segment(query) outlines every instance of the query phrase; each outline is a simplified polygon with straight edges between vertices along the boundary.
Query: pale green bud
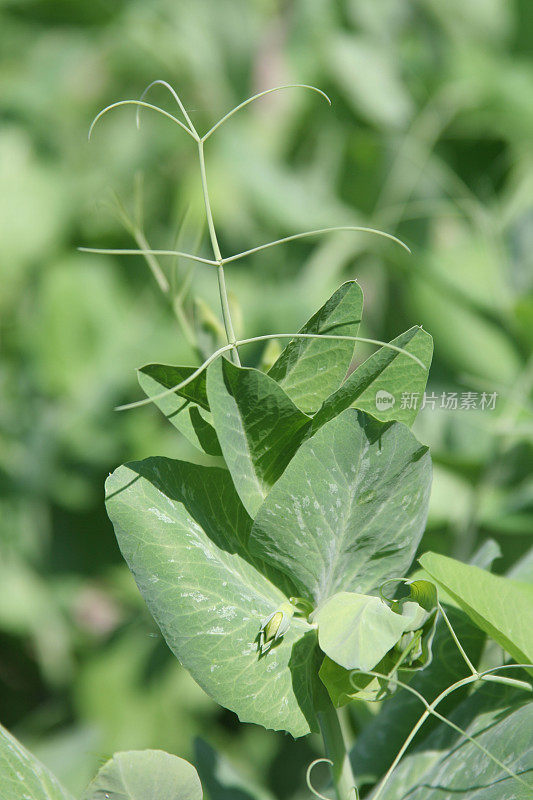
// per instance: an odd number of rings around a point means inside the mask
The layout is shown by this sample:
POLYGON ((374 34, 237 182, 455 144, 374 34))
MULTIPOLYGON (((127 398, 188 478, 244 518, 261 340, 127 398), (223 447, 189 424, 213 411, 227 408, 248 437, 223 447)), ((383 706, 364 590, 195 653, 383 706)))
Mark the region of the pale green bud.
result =
POLYGON ((262 654, 266 653, 276 641, 280 639, 288 630, 295 610, 291 603, 284 603, 281 607, 268 616, 262 623, 259 636, 259 646, 262 654))

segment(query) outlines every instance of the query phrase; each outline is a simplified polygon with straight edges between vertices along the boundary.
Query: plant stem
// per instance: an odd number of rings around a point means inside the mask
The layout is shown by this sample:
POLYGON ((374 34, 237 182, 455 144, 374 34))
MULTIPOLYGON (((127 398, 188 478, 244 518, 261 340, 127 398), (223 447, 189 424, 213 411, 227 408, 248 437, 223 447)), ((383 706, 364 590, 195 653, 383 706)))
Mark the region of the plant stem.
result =
POLYGON ((353 800, 355 792, 355 782, 344 738, 337 713, 329 698, 321 698, 320 705, 316 711, 327 757, 332 763, 331 769, 337 800, 353 800))
POLYGON ((144 251, 143 255, 160 289, 171 301, 172 308, 186 340, 193 351, 198 351, 198 347, 194 333, 183 310, 182 304, 180 299, 171 297, 170 287, 169 283, 156 258, 149 252, 150 248, 143 232, 139 228, 132 227, 131 231, 134 238, 139 247, 144 251))
POLYGON ((223 261, 215 229, 208 191, 203 142, 201 139, 198 143, 198 148, 200 168, 204 202, 209 232, 213 251, 217 265, 217 272, 220 298, 224 325, 228 344, 232 344, 231 356, 234 363, 240 366, 240 360, 236 344, 236 339, 232 323, 225 280, 223 261))

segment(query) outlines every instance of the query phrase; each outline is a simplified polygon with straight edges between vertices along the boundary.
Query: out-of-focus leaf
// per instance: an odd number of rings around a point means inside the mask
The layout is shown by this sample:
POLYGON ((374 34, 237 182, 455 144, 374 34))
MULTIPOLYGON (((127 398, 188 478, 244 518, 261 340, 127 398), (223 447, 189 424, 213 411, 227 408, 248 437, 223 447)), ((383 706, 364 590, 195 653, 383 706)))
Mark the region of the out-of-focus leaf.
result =
POLYGON ((195 739, 195 764, 201 780, 206 800, 273 800, 273 796, 254 782, 240 775, 224 755, 218 752, 202 739, 195 739))
POLYGON ((203 796, 201 783, 195 768, 185 760, 159 750, 117 752, 100 770, 89 786, 84 796, 84 800, 146 800, 152 798, 159 800, 202 800, 203 796))
POLYGON ((394 59, 385 47, 380 47, 375 41, 359 36, 338 35, 330 40, 329 65, 332 75, 345 93, 356 112, 366 117, 373 123, 387 127, 402 127, 408 120, 412 111, 412 101, 403 84, 394 59))

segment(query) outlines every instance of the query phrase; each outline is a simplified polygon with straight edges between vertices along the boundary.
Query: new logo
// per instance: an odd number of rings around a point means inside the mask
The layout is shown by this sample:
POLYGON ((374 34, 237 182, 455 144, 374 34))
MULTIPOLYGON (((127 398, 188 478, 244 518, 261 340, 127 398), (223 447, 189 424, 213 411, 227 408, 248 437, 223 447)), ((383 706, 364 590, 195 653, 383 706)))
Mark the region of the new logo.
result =
POLYGON ((383 390, 379 390, 376 394, 375 398, 375 402, 377 410, 382 411, 388 410, 394 406, 395 402, 395 397, 387 391, 383 390))

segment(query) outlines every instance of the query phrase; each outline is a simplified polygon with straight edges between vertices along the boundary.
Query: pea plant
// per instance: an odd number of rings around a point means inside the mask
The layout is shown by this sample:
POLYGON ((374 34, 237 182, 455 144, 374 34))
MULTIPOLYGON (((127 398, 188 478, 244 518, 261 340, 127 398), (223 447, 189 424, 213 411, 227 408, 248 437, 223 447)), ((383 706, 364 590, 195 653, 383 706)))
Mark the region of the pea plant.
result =
MULTIPOLYGON (((387 343, 358 336, 364 297, 357 281, 346 281, 297 332, 277 332, 241 339, 235 337, 226 285, 226 267, 254 253, 297 239, 343 229, 377 235, 405 247, 395 236, 374 229, 348 226, 303 232, 230 256, 222 256, 210 203, 204 148, 211 136, 237 112, 272 91, 301 88, 326 96, 313 86, 285 86, 263 92, 238 105, 201 137, 176 92, 165 82, 157 81, 169 90, 181 111, 182 119, 142 99, 120 101, 101 111, 91 127, 110 109, 131 104, 166 116, 192 139, 197 151, 212 258, 184 252, 151 249, 140 227, 126 218, 138 249, 91 251, 144 255, 164 293, 169 287, 158 257, 175 254, 216 272, 226 341, 198 366, 146 365, 137 374, 146 398, 119 408, 127 409, 155 403, 167 418, 202 454, 203 464, 155 457, 121 466, 106 481, 106 505, 121 551, 170 649, 207 694, 242 720, 297 737, 321 733, 325 755, 308 766, 307 785, 311 795, 349 800, 365 795, 375 800, 458 798, 524 798, 533 797, 530 684, 533 656, 533 584, 495 575, 477 564, 466 564, 429 552, 412 568, 425 527, 431 484, 431 456, 410 430, 417 411, 398 402, 403 392, 424 392, 432 355, 432 338, 416 325, 387 343), (354 701, 377 704, 379 710, 350 751, 338 710, 354 701), (247 345, 274 340, 285 346, 267 370, 242 365, 247 345), (349 372, 358 341, 377 345, 373 355, 349 372), (322 761, 329 769, 328 783, 318 791, 312 769, 322 761), (482 650, 485 634, 496 644, 482 650)), ((179 758, 159 751, 118 753, 104 765, 88 789, 85 800, 201 800, 203 789, 196 768, 179 758)), ((0 766, 8 799, 68 798, 68 792, 5 731, 0 766), (16 793, 21 779, 26 793, 16 793)), ((176 312, 188 339, 193 335, 182 304, 176 312)), ((210 798, 234 796, 214 792, 206 776, 204 788, 210 798)), ((245 797, 266 797, 251 790, 245 797)))

